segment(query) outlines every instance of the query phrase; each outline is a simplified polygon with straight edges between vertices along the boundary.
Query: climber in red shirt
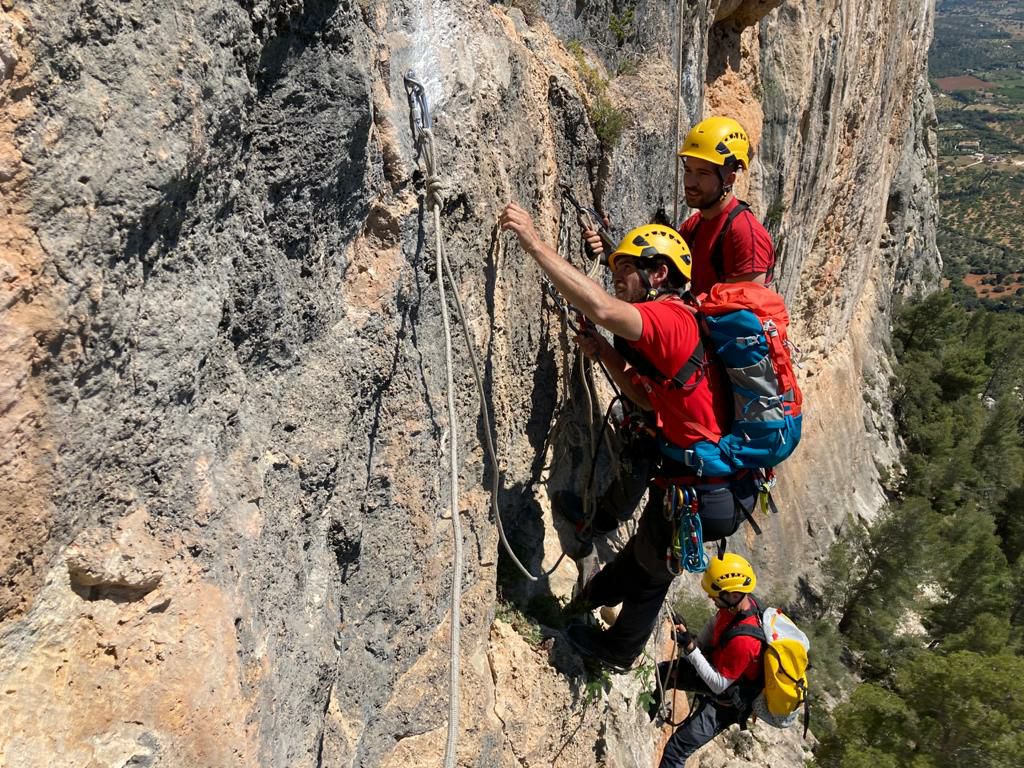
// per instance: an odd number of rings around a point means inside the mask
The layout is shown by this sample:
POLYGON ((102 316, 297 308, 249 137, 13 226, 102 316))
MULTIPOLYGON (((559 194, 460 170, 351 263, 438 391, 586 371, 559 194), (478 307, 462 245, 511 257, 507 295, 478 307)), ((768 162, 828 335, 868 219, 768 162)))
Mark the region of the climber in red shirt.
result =
MULTIPOLYGON (((705 364, 697 322, 678 294, 686 291, 691 261, 687 245, 670 225, 646 225, 630 231, 607 261, 613 273, 614 297, 563 259, 549 246, 541 241, 527 212, 511 202, 500 215, 500 227, 515 232, 524 250, 533 257, 565 298, 592 323, 614 333, 614 343, 607 341, 592 325, 581 332, 576 340, 585 356, 601 361, 624 395, 653 418, 664 440, 684 450, 711 436, 717 439, 729 423, 731 403, 728 390, 716 385, 718 372, 705 364)), ((580 653, 617 670, 628 669, 644 647, 657 622, 660 607, 678 569, 668 567, 678 521, 665 512, 666 484, 653 481, 648 487, 648 500, 634 534, 613 561, 586 582, 577 603, 586 608, 623 604, 613 628, 603 632, 584 624, 571 625, 566 632, 569 640, 580 653)), ((658 474, 686 492, 708 540, 726 537, 736 530, 741 517, 729 478, 700 477, 696 466, 674 461, 663 456, 658 474)))
POLYGON ((732 191, 738 171, 750 169, 750 145, 746 132, 738 122, 728 117, 714 116, 700 122, 689 131, 679 153, 684 165, 684 192, 687 205, 698 210, 681 224, 679 231, 695 256, 690 290, 696 295, 708 292, 715 283, 749 281, 766 284, 770 279, 775 259, 771 237, 746 204, 736 198, 732 191))
MULTIPOLYGON (((746 204, 734 196, 733 189, 738 173, 749 169, 751 150, 748 136, 740 124, 731 118, 714 116, 701 121, 690 130, 678 152, 684 164, 684 192, 687 206, 698 210, 680 224, 679 231, 693 256, 690 291, 696 296, 707 293, 715 283, 749 281, 765 284, 770 282, 775 260, 774 248, 770 235, 746 204)), ((597 231, 584 230, 584 237, 593 254, 602 255, 603 246, 597 231)))
MULTIPOLYGON (((719 610, 697 637, 693 638, 682 621, 676 623, 675 631, 681 657, 674 662, 664 662, 659 665, 658 673, 664 688, 692 691, 698 695, 685 721, 677 728, 666 745, 659 768, 684 768, 687 758, 731 724, 745 721, 757 696, 764 687, 763 644, 760 639, 735 631, 746 624, 760 629, 760 609, 752 594, 756 584, 756 575, 747 559, 733 553, 725 553, 712 559, 702 578, 701 585, 719 610)), ((653 719, 660 706, 660 687, 653 692, 654 700, 649 710, 653 719)))
MULTIPOLYGON (((698 210, 683 222, 679 230, 693 256, 689 292, 698 297, 709 292, 715 283, 749 281, 765 284, 770 283, 775 259, 771 237, 744 202, 737 200, 732 191, 738 173, 749 168, 751 149, 746 132, 734 119, 715 116, 700 122, 690 130, 678 152, 684 163, 684 189, 687 205, 698 210)), ((659 448, 645 437, 642 431, 619 430, 624 437, 618 459, 618 472, 598 499, 590 531, 595 537, 605 534, 627 519, 642 497, 648 475, 658 460, 659 448)), ((582 500, 572 491, 559 491, 553 498, 554 506, 571 519, 582 519, 582 500)), ((603 241, 596 231, 585 228, 583 235, 590 250, 599 257, 604 253, 603 241)), ((637 421, 636 412, 627 406, 623 407, 625 424, 637 421)), ((734 488, 749 508, 750 487, 734 488)))

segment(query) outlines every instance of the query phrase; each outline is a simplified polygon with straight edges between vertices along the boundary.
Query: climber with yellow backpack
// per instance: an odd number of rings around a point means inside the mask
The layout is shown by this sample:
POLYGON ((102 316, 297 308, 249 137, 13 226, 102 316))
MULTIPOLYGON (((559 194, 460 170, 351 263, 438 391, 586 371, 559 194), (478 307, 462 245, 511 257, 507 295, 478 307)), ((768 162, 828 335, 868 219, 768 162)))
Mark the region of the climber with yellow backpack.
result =
POLYGON ((719 610, 698 635, 693 637, 680 617, 675 617, 675 635, 681 658, 661 663, 658 669, 659 685, 653 693, 649 713, 653 719, 661 709, 662 690, 675 689, 694 692, 697 696, 686 719, 680 723, 665 748, 659 768, 683 768, 688 757, 730 725, 738 722, 743 728, 752 715, 776 727, 787 727, 796 721, 803 706, 807 727, 807 638, 786 615, 776 608, 762 609, 753 594, 756 584, 756 576, 749 562, 737 553, 724 553, 712 559, 704 573, 700 584, 719 610))

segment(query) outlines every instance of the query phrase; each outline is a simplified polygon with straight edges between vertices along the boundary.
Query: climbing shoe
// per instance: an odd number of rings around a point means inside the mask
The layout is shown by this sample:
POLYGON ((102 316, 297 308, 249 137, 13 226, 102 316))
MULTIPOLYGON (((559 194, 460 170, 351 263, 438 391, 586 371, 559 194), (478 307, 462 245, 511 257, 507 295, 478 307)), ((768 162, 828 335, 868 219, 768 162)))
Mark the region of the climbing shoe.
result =
POLYGON ((615 672, 622 674, 629 672, 634 660, 633 658, 624 658, 612 652, 606 645, 602 633, 592 626, 581 624, 571 624, 566 631, 566 636, 569 642, 578 654, 586 658, 595 660, 615 672))

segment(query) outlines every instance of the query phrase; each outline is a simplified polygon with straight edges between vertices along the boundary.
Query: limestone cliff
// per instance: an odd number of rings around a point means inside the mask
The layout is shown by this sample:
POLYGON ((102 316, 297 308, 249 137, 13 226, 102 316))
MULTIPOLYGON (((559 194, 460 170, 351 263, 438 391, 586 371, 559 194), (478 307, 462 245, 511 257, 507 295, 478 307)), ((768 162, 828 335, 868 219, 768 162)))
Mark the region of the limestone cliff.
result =
MULTIPOLYGON (((447 728, 451 560, 444 347, 430 219, 411 137, 403 74, 413 69, 427 88, 444 197, 442 228, 471 336, 455 329, 454 362, 464 546, 459 765, 651 765, 660 736, 633 703, 642 681, 622 675, 596 700, 557 632, 530 643, 495 617, 497 585, 524 600, 566 595, 576 574, 569 559, 540 585, 522 582, 499 552, 468 343, 483 361, 485 390, 501 461, 499 505, 512 542, 533 572, 556 564, 561 542, 548 505, 549 490, 584 473, 585 408, 563 324, 533 263, 494 229, 495 212, 510 198, 534 211, 541 231, 581 265, 575 226, 560 200, 559 183, 609 211, 620 228, 672 206, 677 54, 684 128, 706 111, 729 111, 746 124, 759 151, 741 192, 770 224, 781 255, 777 280, 795 312, 794 333, 805 353, 806 433, 798 455, 787 464, 779 495, 784 512, 743 543, 775 590, 793 589, 849 513, 871 518, 882 501, 877 472, 896 455, 883 394, 891 301, 936 281, 934 140, 925 70, 934 3, 928 0, 720 0, 672 2, 605 0, 281 0, 146 2, 142 0, 1 1, 0 10, 0 189, 4 203, 0 367, 0 720, 0 766, 437 766, 447 728), (617 142, 600 114, 626 120, 617 142)), ((758 728, 705 752, 705 765, 802 763, 798 737, 758 728)))

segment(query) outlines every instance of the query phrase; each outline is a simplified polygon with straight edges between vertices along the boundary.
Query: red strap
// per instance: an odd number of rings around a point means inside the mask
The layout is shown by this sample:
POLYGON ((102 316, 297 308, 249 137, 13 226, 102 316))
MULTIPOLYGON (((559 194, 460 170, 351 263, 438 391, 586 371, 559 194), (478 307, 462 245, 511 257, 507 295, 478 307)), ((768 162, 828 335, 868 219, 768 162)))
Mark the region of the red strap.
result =
POLYGON ((696 422, 685 422, 685 425, 716 445, 721 441, 721 435, 713 433, 710 429, 696 422))
POLYGON ((783 338, 776 327, 776 334, 766 334, 775 371, 779 379, 781 394, 792 391, 798 406, 802 399, 796 383, 795 376, 792 366, 788 359, 788 355, 783 338))

